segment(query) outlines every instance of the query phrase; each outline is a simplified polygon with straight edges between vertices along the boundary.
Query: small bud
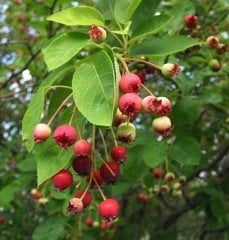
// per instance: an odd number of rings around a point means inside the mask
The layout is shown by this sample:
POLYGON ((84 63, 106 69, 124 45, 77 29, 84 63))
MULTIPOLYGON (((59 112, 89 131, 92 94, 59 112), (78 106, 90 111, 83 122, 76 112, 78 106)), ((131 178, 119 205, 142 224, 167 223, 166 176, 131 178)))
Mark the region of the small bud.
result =
POLYGON ((158 195, 160 191, 160 186, 159 185, 155 185, 152 190, 153 195, 158 195))
POLYGON ((225 54, 227 51, 227 45, 223 44, 219 44, 217 47, 217 53, 221 55, 225 54))
POLYGON ((173 182, 174 181, 176 177, 175 176, 172 172, 168 172, 167 174, 166 172, 165 179, 167 182, 173 182))
POLYGON ((194 29, 196 28, 199 21, 199 18, 197 16, 190 14, 188 15, 186 15, 183 20, 184 25, 187 29, 192 30, 190 29, 194 29))
POLYGON ((173 190, 172 195, 175 197, 181 198, 183 195, 183 194, 181 190, 173 190))
POLYGON ((218 47, 219 43, 219 39, 217 37, 213 36, 209 36, 206 41, 206 45, 210 48, 214 48, 218 47))
POLYGON ((40 198, 38 201, 39 204, 44 205, 48 203, 49 201, 49 199, 47 198, 40 198))
POLYGON ((211 59, 208 64, 212 71, 219 71, 221 69, 221 65, 217 59, 211 59))
POLYGON ((104 28, 103 30, 103 28, 96 25, 92 25, 88 33, 90 38, 95 42, 97 43, 101 43, 105 41, 106 37, 106 32, 104 28))
POLYGON ((100 225, 98 221, 94 221, 93 223, 93 227, 97 228, 98 226, 99 228, 99 224, 100 225))
POLYGON ((182 175, 181 175, 178 180, 183 186, 186 182, 186 177, 182 175))
POLYGON ((167 63, 163 65, 162 68, 162 72, 163 76, 168 77, 175 77, 179 74, 180 70, 179 66, 175 63, 167 63))
POLYGON ((164 116, 157 118, 153 120, 152 126, 153 130, 160 134, 164 136, 168 136, 170 133, 172 125, 171 121, 167 116, 164 116))
POLYGON ((120 141, 124 142, 125 143, 129 143, 133 141, 135 139, 136 135, 136 129, 134 125, 134 124, 126 122, 125 123, 121 123, 118 128, 117 131, 117 140, 120 141))
POLYGON ((173 190, 177 190, 175 191, 180 190, 182 189, 182 184, 178 182, 175 182, 172 186, 173 190))
POLYGON ((169 193, 170 189, 168 185, 162 185, 160 188, 160 192, 163 194, 165 194, 169 193))

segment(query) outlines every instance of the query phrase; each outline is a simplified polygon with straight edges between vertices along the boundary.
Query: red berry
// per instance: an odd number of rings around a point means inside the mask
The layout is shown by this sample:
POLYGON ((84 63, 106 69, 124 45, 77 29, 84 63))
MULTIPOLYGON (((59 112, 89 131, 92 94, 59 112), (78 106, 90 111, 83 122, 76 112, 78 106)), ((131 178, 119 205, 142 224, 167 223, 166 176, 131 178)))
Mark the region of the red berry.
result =
POLYGON ((86 140, 82 139, 82 140, 77 141, 74 146, 75 157, 76 156, 86 156, 90 155, 90 154, 92 150, 91 144, 86 140))
POLYGON ((32 189, 31 192, 32 197, 36 200, 38 200, 42 197, 42 193, 40 192, 36 189, 32 189))
POLYGON ((119 214, 120 208, 119 204, 115 199, 109 198, 111 199, 107 199, 101 202, 98 207, 98 210, 101 216, 105 219, 109 221, 111 221, 117 218, 119 214))
POLYGON ((61 170, 52 177, 52 179, 54 186, 56 190, 60 190, 61 191, 71 186, 73 182, 73 177, 70 171, 63 169, 61 170))
POLYGON ((92 227, 94 222, 92 218, 91 217, 87 217, 85 220, 85 225, 89 226, 87 227, 92 227))
POLYGON ((67 213, 73 214, 82 212, 83 210, 83 204, 82 200, 81 200, 78 198, 74 198, 76 197, 72 198, 69 202, 69 204, 67 208, 67 213))
POLYGON ((92 25, 88 33, 90 38, 94 41, 94 42, 99 43, 103 42, 106 38, 106 32, 104 28, 103 30, 103 28, 96 25, 92 25))
POLYGON ((133 93, 127 93, 123 95, 119 98, 118 104, 120 111, 124 114, 132 118, 136 116, 139 112, 140 113, 142 107, 141 103, 141 99, 137 94, 133 93))
POLYGON ((144 193, 140 193, 138 194, 137 195, 137 200, 145 204, 147 203, 149 199, 148 196, 147 197, 144 193))
POLYGON ((171 121, 168 117, 164 116, 157 118, 153 120, 152 126, 153 130, 154 130, 158 133, 163 135, 164 136, 168 136, 170 133, 172 125, 171 121))
POLYGON ((206 41, 207 46, 210 48, 217 48, 219 44, 219 39, 217 37, 213 36, 209 36, 206 41))
POLYGON ((103 220, 100 225, 100 227, 99 225, 100 229, 105 230, 111 229, 112 227, 112 222, 109 222, 105 220, 103 220))
POLYGON ((46 124, 42 123, 35 126, 37 127, 34 128, 33 137, 35 142, 40 143, 41 143, 48 139, 51 134, 51 130, 49 126, 46 124))
POLYGON ((111 156, 114 161, 119 164, 124 162, 126 158, 127 151, 126 151, 125 147, 121 146, 116 146, 112 148, 111 152, 111 156))
POLYGON ((180 69, 178 65, 175 63, 167 63, 163 65, 161 70, 163 75, 164 76, 169 78, 170 77, 175 77, 180 73, 180 69))
POLYGON ((0 216, 0 224, 5 222, 5 218, 2 216, 0 216))
POLYGON ((66 149, 70 146, 74 144, 77 138, 77 133, 73 127, 69 125, 59 125, 61 126, 57 127, 53 134, 53 137, 57 144, 62 147, 66 149))
POLYGON ((125 122, 126 123, 122 123, 118 126, 117 133, 117 140, 120 141, 124 142, 125 143, 129 143, 133 141, 134 139, 135 141, 136 134, 136 130, 135 126, 131 123, 125 122))
MULTIPOLYGON (((92 200, 92 196, 90 192, 88 191, 87 191, 82 200, 83 204, 83 208, 85 208, 90 204, 92 200)), ((74 196, 77 198, 81 198, 85 191, 83 190, 78 190, 75 194, 74 196)))
POLYGON ((120 168, 118 164, 114 161, 109 161, 107 162, 102 164, 100 168, 100 174, 103 179, 105 183, 109 184, 110 183, 115 183, 117 180, 119 176, 120 172, 120 168))
POLYGON ((197 16, 190 14, 188 15, 186 15, 183 20, 184 24, 187 29, 195 29, 197 26, 199 19, 197 16))
POLYGON ((123 93, 136 93, 140 91, 141 87, 141 81, 139 77, 135 74, 131 73, 125 73, 121 78, 120 83, 119 81, 119 86, 123 93))
POLYGON ((123 122, 126 122, 128 120, 128 116, 121 113, 122 112, 118 109, 120 108, 117 108, 116 114, 113 121, 113 125, 118 126, 123 122))
POLYGON ((84 156, 80 156, 82 157, 75 157, 72 163, 72 166, 73 168, 76 172, 77 173, 82 176, 88 175, 90 173, 92 166, 92 161, 90 157, 84 156))
POLYGON ((158 169, 154 169, 152 172, 154 178, 156 179, 160 179, 164 177, 164 173, 165 174, 163 169, 157 168, 158 169))
MULTIPOLYGON (((100 174, 100 171, 98 170, 94 170, 92 173, 93 178, 92 179, 90 186, 92 188, 97 188, 97 185, 100 186, 103 184, 103 179, 100 174), (96 180, 97 184, 95 182, 96 180)), ((87 182, 89 182, 90 178, 90 176, 87 177, 87 182)))

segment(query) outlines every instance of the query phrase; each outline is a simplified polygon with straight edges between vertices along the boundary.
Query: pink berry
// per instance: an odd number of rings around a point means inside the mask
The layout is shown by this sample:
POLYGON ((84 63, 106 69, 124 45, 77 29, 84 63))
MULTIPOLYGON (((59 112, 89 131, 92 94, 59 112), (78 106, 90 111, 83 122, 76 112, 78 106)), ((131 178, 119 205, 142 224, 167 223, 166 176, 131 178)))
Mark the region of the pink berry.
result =
MULTIPOLYGON (((92 173, 93 178, 92 179, 90 186, 91 188, 95 188, 95 189, 102 185, 104 180, 103 179, 101 176, 100 171, 98 170, 94 170, 92 173)), ((87 182, 89 182, 90 178, 90 176, 87 177, 87 182)))
POLYGON ((114 161, 109 161, 107 162, 102 164, 100 168, 100 174, 103 179, 105 183, 109 184, 110 183, 115 183, 117 180, 119 176, 120 172, 120 168, 118 164, 114 161))
POLYGON ((130 117, 131 118, 135 117, 138 113, 140 113, 142 107, 141 103, 141 99, 137 94, 133 93, 127 93, 123 95, 119 98, 118 104, 120 111, 124 114, 130 117))
POLYGON ((72 163, 72 166, 73 168, 79 175, 84 176, 89 174, 91 170, 92 166, 92 161, 90 157, 85 156, 81 156, 79 157, 75 157, 72 163))
POLYGON ((92 150, 91 144, 86 140, 82 139, 82 140, 77 141, 74 146, 75 157, 76 156, 86 156, 90 155, 90 154, 92 150))
POLYGON ((164 76, 169 78, 170 77, 175 77, 180 73, 180 69, 178 65, 175 63, 167 63, 163 65, 161 70, 163 75, 164 76))
POLYGON ((119 81, 119 86, 123 93, 136 93, 140 91, 141 87, 141 81, 139 77, 135 74, 131 73, 125 73, 121 78, 120 83, 119 81))
POLYGON ((87 217, 84 222, 86 226, 87 225, 88 227, 92 227, 94 222, 94 221, 91 217, 87 217))
POLYGON ((82 212, 83 210, 83 203, 81 199, 75 197, 71 199, 70 198, 69 204, 67 208, 67 213, 73 214, 82 212))
POLYGON ((106 32, 104 28, 103 30, 103 28, 96 25, 92 25, 88 33, 90 38, 95 42, 97 43, 101 43, 101 42, 105 41, 106 37, 106 32))
POLYGON ((147 203, 149 199, 148 196, 147 197, 144 193, 140 193, 136 195, 138 196, 136 197, 138 201, 143 203, 146 204, 147 203))
POLYGON ((153 130, 154 130, 158 133, 164 136, 168 136, 170 133, 172 125, 171 121, 167 116, 163 116, 158 118, 157 118, 153 120, 152 126, 153 130))
POLYGON ((197 16, 190 14, 188 15, 186 15, 183 20, 184 26, 188 29, 194 29, 196 28, 199 21, 199 18, 197 16))
POLYGON ((206 41, 206 45, 210 48, 217 48, 219 44, 219 39, 217 37, 213 36, 209 36, 206 41))
POLYGON ((63 148, 67 149, 70 146, 74 144, 77 138, 77 133, 75 129, 72 126, 68 125, 59 125, 61 126, 57 127, 53 134, 53 137, 57 144, 63 148))
POLYGON ((105 219, 110 222, 111 221, 112 221, 118 217, 120 209, 119 203, 114 199, 110 198, 111 199, 107 199, 101 202, 98 207, 99 214, 105 219))
POLYGON ((71 186, 73 182, 73 177, 70 171, 63 169, 61 170, 52 177, 52 179, 54 186, 56 190, 60 190, 61 191, 71 186))
MULTIPOLYGON (((82 200, 84 210, 89 204, 90 204, 92 200, 92 196, 90 192, 88 191, 87 191, 82 200)), ((78 190, 75 194, 74 196, 77 198, 81 198, 85 191, 86 190, 78 190)))
POLYGON ((126 158, 127 152, 125 148, 126 147, 120 146, 116 146, 112 148, 111 153, 110 153, 112 158, 115 162, 119 164, 124 162, 126 158))
POLYGON ((163 169, 157 168, 153 170, 152 173, 154 178, 157 179, 162 179, 164 177, 164 173, 165 174, 163 169))
POLYGON ((42 198, 42 193, 40 192, 36 189, 32 189, 31 192, 31 196, 32 194, 33 199, 38 200, 41 198, 42 198))
POLYGON ((38 143, 41 143, 48 139, 51 134, 51 130, 50 128, 47 124, 41 123, 37 125, 36 126, 34 129, 33 135, 34 137, 34 141, 38 143))

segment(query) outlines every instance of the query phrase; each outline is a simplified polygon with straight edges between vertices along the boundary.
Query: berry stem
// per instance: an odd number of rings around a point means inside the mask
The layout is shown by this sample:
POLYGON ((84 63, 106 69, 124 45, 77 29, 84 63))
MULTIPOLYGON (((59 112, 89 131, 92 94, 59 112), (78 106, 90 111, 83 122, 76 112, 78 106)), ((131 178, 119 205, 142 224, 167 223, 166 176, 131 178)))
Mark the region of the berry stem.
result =
POLYGON ((101 187, 99 185, 94 177, 92 176, 93 179, 101 195, 104 201, 105 199, 106 201, 106 198, 102 191, 101 187))
POLYGON ((99 131, 104 147, 105 155, 107 162, 109 158, 109 157, 108 153, 107 148, 103 134, 101 129, 99 127, 99 131))
POLYGON ((78 125, 77 115, 75 115, 76 121, 76 126, 79 136, 80 139, 84 138, 83 137, 80 131, 79 124, 78 125))
POLYGON ((158 65, 142 59, 138 58, 125 58, 126 61, 130 61, 141 62, 146 64, 158 70, 159 70, 163 69, 158 65))
POLYGON ((75 187, 76 189, 79 188, 80 185, 82 184, 83 180, 82 178, 77 184, 75 187))
POLYGON ((92 158, 94 169, 96 169, 95 152, 95 134, 96 128, 95 130, 95 125, 93 125, 92 128, 92 158))
POLYGON ((91 184, 92 178, 92 171, 90 174, 90 178, 87 186, 82 195, 80 199, 82 202, 82 200, 85 196, 91 184))
POLYGON ((116 53, 116 56, 119 60, 123 66, 123 67, 128 74, 129 72, 129 70, 127 65, 124 59, 120 54, 116 53))
POLYGON ((60 105, 56 111, 52 116, 48 123, 46 124, 49 126, 55 118, 56 116, 62 108, 72 96, 74 94, 72 93, 67 97, 65 99, 60 105))
POLYGON ((123 48, 124 48, 124 45, 120 38, 107 27, 103 27, 118 41, 123 48))
POLYGON ((104 162, 106 166, 113 176, 115 176, 115 174, 111 168, 109 166, 105 160, 98 154, 96 155, 104 162))
POLYGON ((67 89, 72 90, 72 87, 68 86, 60 85, 53 85, 55 86, 51 86, 47 88, 47 92, 46 93, 50 90, 54 88, 63 88, 67 89))
POLYGON ((112 126, 110 127, 113 138, 115 145, 116 147, 118 145, 117 142, 114 131, 113 130, 112 126))
POLYGON ((149 94, 154 96, 154 94, 143 84, 141 84, 142 88, 148 93, 149 93, 149 94))
POLYGON ((71 125, 76 112, 76 107, 73 108, 75 109, 73 109, 71 117, 69 121, 68 125, 71 125))

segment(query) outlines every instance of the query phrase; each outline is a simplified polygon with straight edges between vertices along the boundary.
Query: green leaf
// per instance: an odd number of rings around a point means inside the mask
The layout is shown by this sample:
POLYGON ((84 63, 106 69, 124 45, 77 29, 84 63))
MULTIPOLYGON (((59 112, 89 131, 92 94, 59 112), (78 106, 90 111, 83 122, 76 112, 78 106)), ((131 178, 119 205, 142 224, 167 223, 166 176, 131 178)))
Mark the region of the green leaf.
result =
POLYGON ((174 160, 183 165, 198 165, 201 157, 201 152, 199 143, 193 138, 185 137, 186 138, 181 138, 175 141, 171 147, 169 149, 169 156, 174 160))
POLYGON ((65 33, 56 37, 43 49, 44 59, 47 65, 49 70, 52 70, 62 65, 67 62, 73 57, 80 51, 81 51, 84 46, 91 41, 88 36, 89 35, 81 33, 75 32, 71 32, 73 33, 65 33))
POLYGON ((89 62, 82 65, 81 67, 77 68, 74 74, 72 83, 74 100, 77 107, 81 113, 85 116, 87 120, 96 125, 105 126, 111 126, 113 118, 113 114, 116 100, 116 87, 114 70, 113 65, 111 60, 105 51, 101 51, 92 58, 88 60, 89 62))
POLYGON ((34 128, 40 121, 43 110, 45 94, 47 89, 51 86, 58 80, 65 76, 66 76, 66 71, 69 75, 69 72, 72 67, 67 66, 63 66, 63 67, 57 69, 49 74, 49 76, 45 79, 43 81, 40 87, 36 93, 35 93, 28 106, 28 108, 24 116, 22 123, 22 140, 26 142, 25 144, 28 151, 31 151, 34 145, 33 136, 33 130, 34 128))
POLYGON ((163 38, 159 38, 153 37, 142 42, 136 45, 131 48, 131 54, 134 55, 145 55, 160 56, 164 56, 172 54, 183 51, 189 48, 198 44, 198 40, 196 39, 185 36, 179 35, 181 36, 168 36, 163 38))
POLYGON ((21 161, 18 165, 18 167, 21 171, 26 172, 35 171, 36 169, 36 165, 34 161, 33 156, 28 156, 25 160, 21 161))
POLYGON ((153 168, 157 166, 161 163, 164 162, 166 156, 166 152, 168 147, 168 145, 166 141, 158 141, 154 138, 152 138, 152 139, 146 146, 143 153, 143 159, 146 164, 147 165, 152 168, 153 168))
POLYGON ((139 25, 134 31, 132 35, 131 42, 132 42, 142 37, 150 34, 154 34, 158 32, 169 22, 172 17, 172 16, 166 14, 162 14, 158 16, 154 16, 148 19, 139 25))
POLYGON ((36 156, 37 164, 37 182, 39 187, 44 181, 45 181, 50 178, 56 173, 70 164, 71 157, 73 156, 73 152, 72 148, 65 150, 61 148, 55 144, 53 139, 48 139, 47 141, 41 144, 36 145, 35 151, 36 153, 35 158, 36 156))
POLYGON ((69 26, 82 25, 88 26, 94 24, 102 26, 104 26, 104 21, 103 17, 99 11, 98 11, 94 8, 86 6, 82 6, 78 7, 75 7, 64 10, 56 13, 48 17, 47 20, 53 21, 59 23, 69 26))
POLYGON ((121 0, 117 0, 115 1, 114 10, 114 15, 117 21, 124 24, 128 22, 131 18, 133 14, 137 8, 138 6, 141 2, 141 0, 124 0, 126 1, 121 0))
POLYGON ((51 218, 45 219, 42 223, 37 226, 32 235, 32 240, 43 240, 44 238, 48 240, 54 240, 63 239, 64 237, 64 232, 65 226, 67 222, 67 218, 60 216, 54 216, 51 218))

